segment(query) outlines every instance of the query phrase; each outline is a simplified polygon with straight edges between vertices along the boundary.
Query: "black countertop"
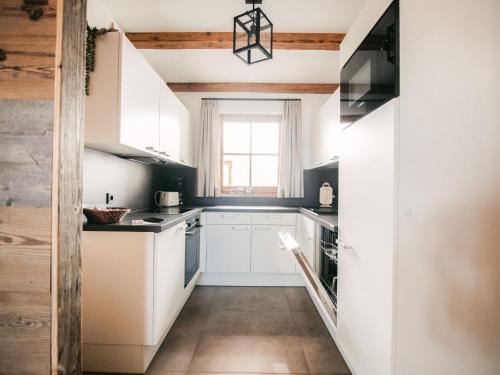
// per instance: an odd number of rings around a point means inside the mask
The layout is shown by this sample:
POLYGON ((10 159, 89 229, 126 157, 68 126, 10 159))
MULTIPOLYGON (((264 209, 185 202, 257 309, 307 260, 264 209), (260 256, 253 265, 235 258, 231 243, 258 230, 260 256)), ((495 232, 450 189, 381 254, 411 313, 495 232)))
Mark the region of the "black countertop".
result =
POLYGON ((170 214, 139 211, 128 214, 120 223, 110 224, 83 224, 83 231, 114 231, 137 232, 150 232, 159 233, 179 223, 190 219, 198 215, 202 212, 225 212, 229 211, 242 212, 271 212, 302 213, 312 220, 332 230, 336 230, 338 223, 338 216, 327 214, 317 214, 305 208, 293 207, 271 206, 210 206, 206 207, 196 207, 187 212, 178 214, 170 214), (133 220, 140 220, 153 217, 162 218, 164 222, 158 223, 131 224, 133 220))

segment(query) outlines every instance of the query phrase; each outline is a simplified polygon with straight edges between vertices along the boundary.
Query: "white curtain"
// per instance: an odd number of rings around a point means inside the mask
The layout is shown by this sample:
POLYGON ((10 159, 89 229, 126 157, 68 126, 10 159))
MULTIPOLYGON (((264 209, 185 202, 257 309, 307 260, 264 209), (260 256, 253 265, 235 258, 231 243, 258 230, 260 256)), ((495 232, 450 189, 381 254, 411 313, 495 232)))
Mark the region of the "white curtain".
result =
POLYGON ((197 195, 203 197, 213 197, 220 195, 220 168, 221 148, 220 118, 218 110, 218 104, 216 100, 203 100, 201 107, 199 129, 198 149, 197 158, 197 195))
POLYGON ((278 198, 303 198, 304 194, 303 179, 302 150, 302 125, 301 104, 301 100, 288 100, 284 102, 283 120, 281 125, 280 142, 279 173, 278 186, 278 198))

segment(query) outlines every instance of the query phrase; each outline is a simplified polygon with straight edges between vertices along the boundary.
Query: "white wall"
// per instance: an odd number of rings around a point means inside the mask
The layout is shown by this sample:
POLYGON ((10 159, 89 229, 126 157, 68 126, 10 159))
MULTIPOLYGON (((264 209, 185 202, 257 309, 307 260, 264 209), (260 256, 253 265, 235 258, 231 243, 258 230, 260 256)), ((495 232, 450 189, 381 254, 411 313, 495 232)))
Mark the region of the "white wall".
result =
POLYGON ((399 267, 397 291, 398 304, 396 373, 404 375, 472 375, 500 375, 500 68, 500 0, 459 1, 453 0, 401 0, 401 70, 399 190, 399 267))
POLYGON ((101 0, 87 0, 87 22, 90 27, 107 28, 113 23, 116 29, 121 30, 115 19, 101 0))
MULTIPOLYGON (((319 94, 308 94, 304 95, 288 94, 230 93, 176 93, 179 98, 190 112, 194 130, 195 138, 194 145, 198 144, 199 117, 201 105, 201 98, 205 98, 216 97, 221 98, 228 97, 232 98, 236 97, 253 98, 300 98, 302 101, 303 132, 302 130, 304 150, 303 151, 303 157, 304 167, 311 166, 311 156, 312 148, 316 141, 312 139, 314 119, 317 112, 330 95, 319 94)), ((248 101, 222 101, 220 108, 221 114, 249 114, 282 115, 282 102, 248 101)))

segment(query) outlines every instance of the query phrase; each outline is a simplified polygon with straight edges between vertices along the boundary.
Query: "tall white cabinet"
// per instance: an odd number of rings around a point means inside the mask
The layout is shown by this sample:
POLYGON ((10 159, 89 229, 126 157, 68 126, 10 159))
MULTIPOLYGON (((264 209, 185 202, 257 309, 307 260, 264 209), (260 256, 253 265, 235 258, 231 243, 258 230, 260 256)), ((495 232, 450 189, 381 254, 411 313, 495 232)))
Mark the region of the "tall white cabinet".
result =
POLYGON ((357 374, 390 374, 394 347, 392 342, 394 320, 393 305, 394 301, 395 221, 395 184, 396 148, 395 143, 398 107, 398 99, 394 99, 343 131, 341 157, 339 167, 339 222, 338 297, 337 339, 357 374))

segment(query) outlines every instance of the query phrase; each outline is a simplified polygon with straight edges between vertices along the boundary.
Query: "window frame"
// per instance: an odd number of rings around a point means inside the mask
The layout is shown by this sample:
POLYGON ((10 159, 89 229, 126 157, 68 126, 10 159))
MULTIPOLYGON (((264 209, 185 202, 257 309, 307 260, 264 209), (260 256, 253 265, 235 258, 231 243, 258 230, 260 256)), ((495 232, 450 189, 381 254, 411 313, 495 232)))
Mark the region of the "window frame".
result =
MULTIPOLYGON (((250 122, 250 135, 252 134, 252 129, 253 123, 273 122, 277 122, 279 127, 278 140, 281 139, 281 129, 282 115, 257 115, 249 114, 245 115, 233 114, 228 115, 221 115, 220 118, 221 127, 220 136, 220 175, 221 195, 234 196, 275 197, 277 196, 278 186, 256 187, 252 186, 252 156, 278 156, 278 166, 279 166, 279 157, 281 149, 281 143, 278 141, 278 153, 252 153, 252 137, 250 136, 250 151, 247 153, 224 153, 224 122, 250 122), (249 186, 224 186, 224 155, 245 156, 249 156, 249 186), (234 189, 244 189, 247 188, 251 188, 253 193, 235 192, 234 189)), ((277 173, 279 177, 279 167, 278 167, 277 173)))

